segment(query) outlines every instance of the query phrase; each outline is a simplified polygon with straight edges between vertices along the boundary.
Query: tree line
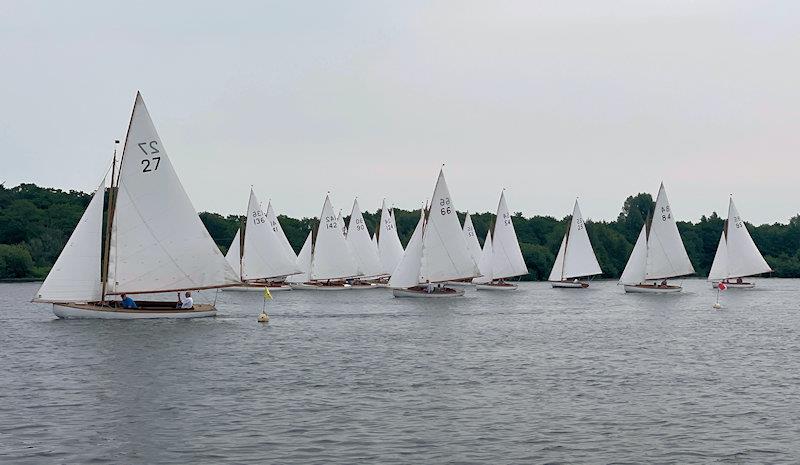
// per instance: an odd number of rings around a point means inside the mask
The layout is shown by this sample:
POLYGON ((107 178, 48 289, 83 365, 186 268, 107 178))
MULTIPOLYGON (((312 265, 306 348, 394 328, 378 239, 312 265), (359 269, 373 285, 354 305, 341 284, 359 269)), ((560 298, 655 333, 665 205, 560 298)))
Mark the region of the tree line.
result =
MULTIPOLYGON (((48 272, 91 199, 88 193, 39 187, 34 184, 21 184, 9 189, 0 184, 0 278, 43 278, 48 272)), ((615 221, 586 221, 586 228, 603 272, 603 278, 619 278, 641 228, 655 205, 650 194, 640 193, 626 199, 615 221)), ((535 216, 527 218, 516 212, 512 219, 529 273, 524 279, 546 280, 569 222, 570 216, 559 219, 548 216, 535 216)), ((796 215, 786 224, 776 223, 757 226, 746 224, 755 242, 778 277, 800 277, 800 215, 796 215)), ((707 276, 725 220, 714 212, 695 223, 682 221, 677 223, 687 251, 698 275, 707 276)), ((214 240, 224 253, 244 220, 243 216, 201 212, 200 217, 214 240)), ((292 246, 298 253, 310 230, 316 225, 316 218, 298 219, 280 215, 279 220, 292 246)), ((420 216, 420 210, 394 209, 397 229, 403 244, 407 244, 420 216)), ((487 231, 493 225, 494 213, 472 213, 473 223, 482 243, 487 231)), ((372 234, 380 218, 380 211, 362 214, 372 234)), ((465 214, 459 212, 459 218, 463 222, 465 214)))

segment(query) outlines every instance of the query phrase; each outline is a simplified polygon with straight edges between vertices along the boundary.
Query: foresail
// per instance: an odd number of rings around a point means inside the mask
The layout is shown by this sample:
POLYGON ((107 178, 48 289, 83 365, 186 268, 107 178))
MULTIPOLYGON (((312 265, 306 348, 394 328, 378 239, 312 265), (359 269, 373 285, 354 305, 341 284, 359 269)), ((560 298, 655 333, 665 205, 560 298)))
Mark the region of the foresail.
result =
POLYGON ((443 172, 440 171, 432 199, 423 238, 423 252, 421 270, 421 282, 438 282, 478 277, 479 273, 477 265, 469 252, 443 172))
POLYGON ((602 272, 593 250, 577 200, 576 201, 574 207, 564 259, 564 265, 563 278, 567 279, 601 274, 602 272))
POLYGON ((492 237, 493 255, 492 269, 494 279, 498 279, 524 275, 528 273, 527 265, 525 263, 514 228, 511 215, 508 208, 503 191, 499 200, 496 218, 492 237))
POLYGON ((91 302, 101 300, 101 255, 103 212, 105 182, 104 178, 72 233, 64 248, 38 291, 35 301, 44 302, 91 302))
POLYGON ((241 274, 241 236, 240 238, 241 229, 238 229, 231 243, 225 256, 226 260, 231 267, 235 270, 239 270, 241 274))
POLYGON ((204 226, 181 184, 141 97, 137 95, 123 153, 118 180, 118 190, 113 220, 109 276, 109 293, 148 293, 177 290, 222 287, 239 283, 239 275, 229 265, 204 226))
POLYGON ((277 234, 286 255, 296 263, 297 255, 288 240, 270 201, 266 212, 268 225, 272 228, 275 234, 277 234))
POLYGON ((463 231, 467 245, 471 255, 477 264, 479 262, 482 252, 474 226, 470 214, 467 212, 464 223, 463 231))
POLYGON ((566 247, 568 233, 563 236, 562 241, 560 246, 554 263, 547 281, 555 282, 564 280, 564 259, 566 247))
POLYGON ((646 266, 647 258, 647 246, 646 223, 642 228, 623 272, 618 283, 623 284, 634 285, 639 284, 645 281, 646 266))
POLYGON ((728 247, 725 236, 726 234, 725 230, 727 227, 727 221, 726 224, 721 235, 712 265, 710 269, 708 279, 711 280, 719 280, 726 279, 731 277, 728 267, 728 247))
POLYGON ((288 255, 275 228, 269 224, 267 214, 263 211, 259 200, 251 188, 247 213, 247 225, 245 230, 244 245, 242 256, 242 279, 247 281, 261 279, 278 278, 297 273, 301 270, 297 268, 295 255, 288 255))
POLYGON ((311 280, 325 280, 346 278, 360 275, 357 265, 345 240, 338 218, 333 212, 333 208, 328 195, 326 196, 313 249, 311 271, 311 280))
POLYGON ((402 257, 398 265, 391 275, 388 285, 392 288, 407 288, 417 286, 420 282, 420 272, 423 249, 424 223, 424 210, 415 229, 402 257))
POLYGON ((395 220, 386 206, 385 198, 382 204, 378 238, 377 239, 378 243, 379 255, 383 269, 390 273, 395 269, 403 256, 404 250, 397 232, 395 220))
POLYGON ((348 232, 346 239, 357 262, 359 271, 366 276, 373 277, 389 274, 383 270, 380 262, 377 249, 371 239, 360 208, 357 199, 354 202, 350 217, 350 222, 348 228, 348 232))
POLYGON ((312 250, 313 246, 312 239, 312 234, 310 231, 297 257, 297 267, 302 273, 288 276, 287 281, 291 283, 302 283, 310 281, 310 273, 312 258, 312 250))
POLYGON ((727 239, 729 277, 742 277, 765 273, 773 271, 764 259, 748 232, 744 221, 741 217, 731 197, 729 204, 727 239))
POLYGON ((659 190, 654 213, 647 242, 646 278, 652 280, 688 275, 694 273, 694 269, 691 263, 679 233, 664 187, 662 182, 659 190))
POLYGON ((492 264, 493 246, 492 244, 491 229, 487 233, 482 251, 478 262, 478 266, 481 276, 473 278, 472 282, 476 284, 485 284, 491 282, 493 278, 492 271, 492 264))

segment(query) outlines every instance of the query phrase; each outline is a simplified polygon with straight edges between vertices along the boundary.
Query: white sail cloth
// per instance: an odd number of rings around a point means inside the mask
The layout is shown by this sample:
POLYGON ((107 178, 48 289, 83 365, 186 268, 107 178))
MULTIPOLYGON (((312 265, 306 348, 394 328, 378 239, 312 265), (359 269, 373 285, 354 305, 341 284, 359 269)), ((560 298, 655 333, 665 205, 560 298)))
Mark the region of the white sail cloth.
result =
POLYGON ((512 220, 505 198, 503 190, 499 200, 494 228, 492 236, 492 247, 493 251, 492 266, 493 279, 501 279, 528 274, 528 270, 523 258, 512 220))
POLYGON ((549 277, 549 281, 560 281, 573 278, 597 275, 602 273, 593 250, 577 200, 574 205, 571 221, 563 240, 557 257, 549 277))
POLYGON ((728 215, 708 278, 710 280, 728 279, 755 275, 772 271, 753 241, 731 197, 729 204, 728 215))
POLYGON ((326 195, 313 248, 310 277, 312 281, 339 279, 360 276, 357 264, 351 253, 341 229, 339 218, 333 213, 333 209, 329 196, 326 195))
POLYGON ((103 203, 105 188, 105 178, 104 178, 83 214, 61 253, 37 293, 36 302, 91 302, 101 300, 101 253, 103 213, 103 203))
POLYGON ((346 240, 353 255, 356 260, 359 270, 364 276, 373 277, 389 274, 382 267, 379 259, 378 250, 370 237, 369 233, 357 200, 353 203, 346 240))
POLYGON ((227 262, 234 270, 238 270, 241 275, 241 229, 238 229, 231 243, 225 256, 227 262))
POLYGON ((474 226, 470 214, 467 213, 464 220, 463 231, 467 245, 467 246, 473 259, 477 264, 480 259, 482 252, 474 226))
POLYGON ((471 281, 476 284, 486 284, 492 281, 493 278, 492 263, 493 248, 492 243, 491 230, 486 232, 487 233, 482 251, 478 262, 478 266, 481 276, 475 278, 471 281))
POLYGON ((118 192, 113 219, 108 286, 109 293, 146 293, 219 287, 240 283, 239 275, 227 262, 205 228, 179 180, 140 94, 137 95, 123 152, 118 181, 118 192))
POLYGON ((386 206, 385 198, 382 203, 379 230, 377 241, 378 245, 380 259, 382 267, 386 272, 391 274, 397 266, 403 256, 404 250, 398 235, 395 219, 386 206))
POLYGON ((423 238, 425 226, 425 211, 423 209, 418 222, 398 265, 391 276, 388 285, 392 288, 408 288, 416 286, 420 283, 420 270, 423 251, 423 238))
POLYGON ((249 281, 262 279, 279 278, 300 272, 296 263, 296 256, 288 254, 275 227, 269 224, 267 215, 262 209, 259 200, 251 188, 247 213, 247 226, 244 232, 244 244, 242 252, 242 281, 249 281))
POLYGON ((311 232, 310 231, 297 257, 297 267, 302 273, 288 276, 287 281, 291 283, 304 283, 310 281, 310 273, 312 258, 312 251, 313 245, 311 232))

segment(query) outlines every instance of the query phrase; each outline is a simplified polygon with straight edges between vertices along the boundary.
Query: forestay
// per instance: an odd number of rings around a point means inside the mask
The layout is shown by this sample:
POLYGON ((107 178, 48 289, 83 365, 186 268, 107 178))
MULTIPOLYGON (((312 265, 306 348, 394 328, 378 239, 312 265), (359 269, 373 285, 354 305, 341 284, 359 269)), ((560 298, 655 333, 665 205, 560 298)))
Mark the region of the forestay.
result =
POLYGON ((341 279, 360 275, 356 262, 351 254, 341 230, 339 222, 333 210, 329 197, 326 195, 313 248, 311 268, 311 280, 322 280, 341 279))
POLYGON ((91 302, 101 300, 101 254, 104 193, 105 189, 105 177, 94 195, 62 251, 39 290, 35 302, 91 302))
POLYGON ((245 230, 242 258, 242 279, 247 281, 282 277, 300 272, 296 264, 296 258, 287 254, 284 246, 275 228, 270 225, 267 216, 262 209, 259 201, 251 188, 247 213, 247 226, 245 230))
POLYGON ((366 276, 373 277, 388 274, 382 269, 377 249, 371 239, 358 203, 357 198, 353 204, 346 239, 352 253, 357 262, 359 271, 366 276))
POLYGON ((655 280, 687 275, 694 273, 694 269, 691 263, 679 233, 663 184, 660 187, 647 241, 647 253, 645 278, 649 280, 655 280))
POLYGON ((118 181, 118 192, 113 220, 109 274, 109 293, 144 293, 222 287, 239 283, 239 275, 227 262, 205 228, 181 184, 141 97, 137 95, 123 152, 118 181))
POLYGON ((493 253, 492 270, 494 279, 500 279, 528 274, 528 270, 523 258, 513 224, 503 191, 499 200, 492 240, 493 253))
POLYGON ((312 258, 312 250, 313 246, 312 239, 312 234, 310 231, 297 257, 297 267, 301 272, 301 273, 289 276, 286 280, 291 283, 304 283, 310 281, 310 273, 312 258))
POLYGON ((423 251, 420 277, 422 282, 438 282, 476 277, 480 274, 467 246, 443 172, 440 172, 430 205, 428 218, 423 236, 423 251))

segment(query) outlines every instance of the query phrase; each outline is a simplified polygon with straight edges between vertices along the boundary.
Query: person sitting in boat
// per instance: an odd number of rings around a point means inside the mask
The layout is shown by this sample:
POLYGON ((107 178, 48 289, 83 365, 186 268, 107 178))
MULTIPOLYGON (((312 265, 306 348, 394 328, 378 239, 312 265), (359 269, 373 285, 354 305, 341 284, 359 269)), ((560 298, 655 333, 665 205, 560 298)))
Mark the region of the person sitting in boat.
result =
POLYGON ((666 287, 668 286, 667 281, 665 278, 661 283, 661 287, 666 287))
POLYGON ((738 279, 737 277, 736 283, 739 284, 743 284, 743 280, 740 276, 738 279))
POLYGON ((433 293, 434 289, 434 287, 432 283, 429 282, 431 281, 426 281, 426 292, 429 294, 433 293))
POLYGON ((134 300, 130 297, 123 293, 122 295, 121 293, 121 302, 122 308, 127 309, 138 309, 138 306, 134 300))
POLYGON ((187 291, 185 293, 185 298, 182 298, 180 292, 178 294, 178 299, 177 308, 186 309, 193 309, 193 300, 191 296, 191 292, 187 291))

